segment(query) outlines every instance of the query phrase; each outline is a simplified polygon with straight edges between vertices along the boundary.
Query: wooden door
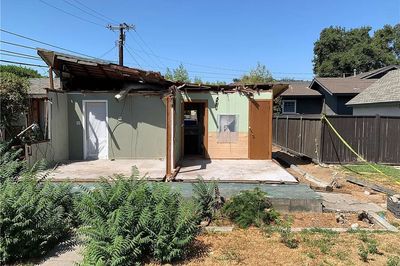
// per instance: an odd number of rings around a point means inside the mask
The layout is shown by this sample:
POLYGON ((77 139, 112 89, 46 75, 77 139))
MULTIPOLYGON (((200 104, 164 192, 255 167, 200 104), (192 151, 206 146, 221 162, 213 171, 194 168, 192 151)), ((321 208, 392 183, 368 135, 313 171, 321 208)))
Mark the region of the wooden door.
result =
POLYGON ((255 100, 253 101, 249 101, 249 130, 248 134, 249 140, 249 159, 271 159, 272 155, 272 100, 255 100))

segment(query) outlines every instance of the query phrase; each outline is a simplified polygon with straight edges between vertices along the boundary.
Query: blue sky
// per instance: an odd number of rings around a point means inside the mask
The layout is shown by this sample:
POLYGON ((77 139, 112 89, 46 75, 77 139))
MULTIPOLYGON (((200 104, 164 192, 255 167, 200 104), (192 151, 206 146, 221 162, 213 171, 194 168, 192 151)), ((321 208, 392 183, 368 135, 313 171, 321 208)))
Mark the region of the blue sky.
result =
MULTIPOLYGON (((39 0, 1 0, 1 28, 75 51, 97 57, 112 49, 118 35, 104 27, 109 19, 100 19, 83 12, 69 4, 84 8, 79 2, 116 21, 135 24, 144 44, 135 32, 127 35, 127 42, 135 59, 125 51, 125 63, 129 66, 138 67, 137 61, 142 68, 165 72, 166 65, 173 68, 181 62, 186 66, 191 77, 198 76, 205 80, 219 80, 230 81, 256 65, 258 61, 266 65, 275 78, 290 77, 301 79, 312 79, 313 43, 318 39, 320 31, 325 27, 335 25, 351 28, 369 25, 375 30, 386 24, 393 25, 400 22, 400 0, 374 1, 370 0, 302 1, 287 0, 273 1, 257 1, 215 0, 189 1, 177 0, 173 1, 159 0, 133 1, 77 0, 41 0, 97 24, 83 21, 49 6, 39 0)), ((1 40, 37 47, 47 47, 42 45, 1 32, 1 40)), ((1 49, 34 55, 34 51, 16 47, 1 43, 1 49)), ((2 55, 1 59, 43 64, 39 61, 9 57, 2 55)), ((102 57, 108 60, 118 60, 117 48, 102 57)), ((85 9, 89 13, 97 14, 85 9)))

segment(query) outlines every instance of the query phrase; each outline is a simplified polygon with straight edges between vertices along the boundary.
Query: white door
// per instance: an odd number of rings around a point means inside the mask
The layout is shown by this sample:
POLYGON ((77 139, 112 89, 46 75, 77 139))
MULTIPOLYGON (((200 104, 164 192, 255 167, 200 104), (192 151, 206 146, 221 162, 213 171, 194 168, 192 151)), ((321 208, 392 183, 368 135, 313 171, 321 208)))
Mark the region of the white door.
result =
POLYGON ((94 102, 89 101, 84 103, 85 113, 85 138, 86 142, 85 157, 87 159, 108 159, 108 142, 107 119, 107 102, 103 101, 94 102))

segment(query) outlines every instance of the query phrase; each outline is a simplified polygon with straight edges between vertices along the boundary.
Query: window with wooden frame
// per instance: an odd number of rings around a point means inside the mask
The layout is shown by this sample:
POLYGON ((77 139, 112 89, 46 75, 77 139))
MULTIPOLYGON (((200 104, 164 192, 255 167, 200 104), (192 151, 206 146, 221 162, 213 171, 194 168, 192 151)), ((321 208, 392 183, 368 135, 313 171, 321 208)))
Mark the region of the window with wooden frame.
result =
POLYGON ((46 98, 31 98, 28 113, 28 122, 27 126, 34 124, 38 124, 38 129, 33 131, 29 137, 32 142, 45 141, 51 139, 51 102, 46 98))
POLYGON ((285 114, 295 114, 296 112, 296 100, 282 100, 282 113, 285 114))
POLYGON ((217 141, 221 143, 231 143, 236 142, 238 141, 239 129, 239 115, 235 114, 220 114, 218 117, 218 134, 217 141))

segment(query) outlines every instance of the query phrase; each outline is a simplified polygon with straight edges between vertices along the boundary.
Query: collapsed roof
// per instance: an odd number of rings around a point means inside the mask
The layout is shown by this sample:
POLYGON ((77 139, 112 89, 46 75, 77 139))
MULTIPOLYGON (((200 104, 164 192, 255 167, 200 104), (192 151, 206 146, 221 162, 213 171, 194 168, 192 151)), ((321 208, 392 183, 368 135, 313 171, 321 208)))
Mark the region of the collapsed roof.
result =
POLYGON ((141 83, 145 83, 159 85, 171 85, 172 83, 164 78, 159 72, 149 71, 118 65, 111 62, 97 59, 91 59, 42 49, 38 49, 37 53, 56 74, 58 76, 62 78, 77 77, 117 80, 134 81, 141 83))
POLYGON ((278 83, 247 84, 235 83, 223 85, 201 84, 175 82, 165 79, 159 72, 149 71, 118 65, 111 62, 97 59, 85 58, 43 49, 38 49, 38 54, 55 73, 60 79, 77 78, 83 79, 87 78, 104 79, 110 80, 142 83, 145 87, 146 84, 161 86, 165 88, 174 85, 180 89, 191 90, 230 91, 239 91, 244 92, 249 90, 256 91, 271 90, 275 97, 279 95, 288 88, 288 84, 278 83))

